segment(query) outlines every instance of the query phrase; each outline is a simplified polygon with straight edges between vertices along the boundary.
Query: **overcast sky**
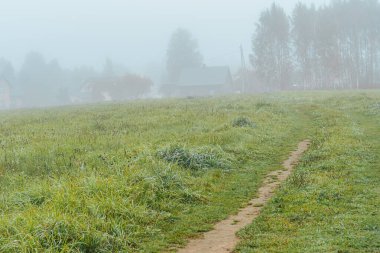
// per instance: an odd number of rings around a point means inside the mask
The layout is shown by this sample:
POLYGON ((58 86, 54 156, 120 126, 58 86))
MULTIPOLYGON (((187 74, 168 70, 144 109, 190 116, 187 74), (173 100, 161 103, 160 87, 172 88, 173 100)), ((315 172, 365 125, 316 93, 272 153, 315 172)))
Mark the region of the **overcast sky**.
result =
MULTIPOLYGON (((27 52, 38 51, 44 54, 47 59, 57 58, 63 67, 70 67, 84 64, 96 66, 101 66, 106 57, 124 65, 132 71, 142 71, 159 66, 164 64, 166 49, 170 35, 176 28, 180 27, 189 29, 197 39, 206 64, 211 65, 229 65, 233 67, 240 63, 239 45, 243 44, 247 55, 250 51, 250 40, 257 20, 261 11, 270 6, 273 1, 265 0, 0 0, 0 56, 9 59, 18 68, 27 52)), ((291 10, 298 0, 274 1, 284 7, 287 11, 291 10)), ((304 1, 303 2, 320 4, 327 3, 327 0, 304 1)))

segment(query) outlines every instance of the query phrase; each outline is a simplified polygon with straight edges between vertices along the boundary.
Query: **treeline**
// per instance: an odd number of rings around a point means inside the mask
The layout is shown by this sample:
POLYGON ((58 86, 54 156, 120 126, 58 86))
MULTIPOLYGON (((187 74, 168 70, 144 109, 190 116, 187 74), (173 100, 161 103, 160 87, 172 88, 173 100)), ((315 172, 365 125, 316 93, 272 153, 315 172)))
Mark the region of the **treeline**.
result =
POLYGON ((24 61, 19 70, 15 70, 11 62, 5 59, 0 59, 0 108, 19 107, 50 106, 107 101, 123 100, 141 97, 149 93, 154 83, 148 78, 136 74, 130 73, 114 64, 111 60, 106 60, 102 70, 97 70, 90 66, 85 66, 69 69, 62 68, 57 60, 47 61, 39 52, 31 52, 26 56, 24 61), (5 96, 10 102, 5 106, 3 102, 5 96))
POLYGON ((253 75, 264 89, 286 89, 290 88, 319 89, 376 88, 380 88, 380 3, 376 0, 333 0, 329 5, 317 8, 313 5, 297 4, 291 15, 287 15, 283 8, 275 4, 261 14, 252 42, 253 53, 250 59, 254 68, 253 75))
MULTIPOLYGON (((334 0, 330 4, 319 7, 298 3, 289 15, 282 8, 275 4, 261 14, 252 39, 252 53, 250 58, 253 68, 250 72, 243 66, 234 77, 234 90, 240 92, 292 89, 343 89, 380 88, 380 4, 378 0, 334 0)), ((89 66, 67 69, 62 68, 57 60, 47 61, 38 53, 29 53, 19 70, 15 70, 9 61, 0 58, 0 108, 59 105, 140 98, 148 95, 154 83, 148 78, 121 70, 109 60, 106 61, 102 70, 97 70, 89 66)), ((170 38, 166 55, 167 65, 164 81, 159 92, 169 95, 176 87, 182 70, 186 68, 199 68, 205 65, 196 40, 187 29, 177 29, 170 38)))

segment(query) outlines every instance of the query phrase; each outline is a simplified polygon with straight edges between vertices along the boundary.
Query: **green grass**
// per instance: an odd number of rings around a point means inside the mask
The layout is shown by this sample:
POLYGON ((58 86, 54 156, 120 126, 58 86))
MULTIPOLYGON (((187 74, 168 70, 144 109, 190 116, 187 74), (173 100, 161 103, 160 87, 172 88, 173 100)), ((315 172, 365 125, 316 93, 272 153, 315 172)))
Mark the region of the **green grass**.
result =
POLYGON ((302 248, 306 242, 310 244, 310 251, 321 249, 334 250, 347 242, 356 243, 358 249, 373 252, 379 247, 378 200, 378 174, 374 170, 377 157, 374 151, 378 129, 375 120, 379 114, 379 93, 289 93, 258 96, 237 96, 208 99, 194 99, 132 102, 125 104, 112 104, 5 112, 0 112, 0 252, 149 252, 170 251, 185 243, 187 239, 212 228, 212 224, 236 212, 254 196, 268 171, 276 170, 301 139, 309 138, 313 140, 313 145, 294 175, 265 210, 263 216, 241 234, 244 240, 238 249, 242 251, 276 251, 276 246, 285 241, 290 243, 278 247, 292 252, 302 248), (351 221, 350 202, 363 217, 358 224, 341 222, 334 216, 337 211, 351 221), (279 206, 293 208, 289 213, 296 224, 292 233, 279 229, 288 229, 287 212, 277 213, 279 206), (336 220, 336 234, 331 235, 326 224, 336 220), (301 227, 309 218, 315 225, 305 232, 301 227), (367 228, 361 235, 363 239, 351 240, 360 230, 360 224, 367 228), (325 209, 330 210, 326 222, 317 218, 326 216, 325 209), (324 204, 309 198, 308 193, 319 198, 324 204), (361 197, 361 189, 373 198, 361 197), (319 245, 325 235, 328 239, 325 244, 319 245), (310 243, 310 238, 314 238, 318 247, 310 243), (343 231, 348 237, 341 236, 338 231, 343 231), (272 228, 271 232, 256 233, 272 228), (299 240, 293 236, 301 236, 299 240))
POLYGON ((265 208, 261 216, 251 225, 238 234, 243 240, 235 251, 240 252, 380 252, 380 111, 377 106, 380 100, 379 93, 350 95, 346 97, 321 99, 314 101, 314 110, 312 114, 314 129, 312 146, 292 176, 265 208))

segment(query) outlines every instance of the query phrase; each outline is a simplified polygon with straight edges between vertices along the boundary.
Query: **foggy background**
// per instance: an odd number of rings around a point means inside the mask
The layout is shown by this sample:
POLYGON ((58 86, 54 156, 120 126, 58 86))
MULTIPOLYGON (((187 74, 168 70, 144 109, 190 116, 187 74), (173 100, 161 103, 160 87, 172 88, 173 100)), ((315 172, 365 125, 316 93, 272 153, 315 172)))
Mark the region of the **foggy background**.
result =
MULTIPOLYGON (((64 67, 72 67, 80 65, 90 65, 101 68, 106 58, 110 58, 116 63, 121 64, 130 71, 153 75, 157 79, 157 73, 165 69, 165 55, 169 39, 174 30, 180 27, 189 29, 197 40, 205 62, 210 65, 229 65, 235 69, 240 63, 239 45, 243 44, 247 56, 250 50, 252 32, 261 12, 272 5, 272 1, 264 0, 191 0, 161 0, 157 1, 149 0, 35 0, 0 0, 0 57, 4 57, 13 63, 15 68, 19 68, 23 62, 26 54, 33 50, 42 53, 46 59, 58 59, 60 64, 64 67)), ((281 0, 276 2, 289 12, 299 0, 281 0)), ((323 4, 325 0, 305 1, 303 2, 323 4)))
POLYGON ((375 88, 380 85, 380 3, 376 0, 316 0, 312 1, 286 0, 281 1, 251 0, 220 1, 214 0, 200 1, 170 0, 152 1, 95 0, 65 1, 37 0, 32 1, 20 0, 0 1, 0 109, 48 106, 168 96, 209 96, 222 94, 299 89, 344 89, 375 88))

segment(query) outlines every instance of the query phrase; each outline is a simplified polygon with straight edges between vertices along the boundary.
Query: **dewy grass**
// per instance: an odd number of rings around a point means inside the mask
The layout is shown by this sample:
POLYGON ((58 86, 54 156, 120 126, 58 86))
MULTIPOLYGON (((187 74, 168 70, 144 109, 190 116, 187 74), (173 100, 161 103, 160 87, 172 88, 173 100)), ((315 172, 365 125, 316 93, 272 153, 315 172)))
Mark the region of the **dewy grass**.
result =
POLYGON ((375 102, 377 103, 370 104, 368 107, 367 114, 374 116, 379 116, 380 114, 380 102, 375 102))
POLYGON ((228 97, 230 98, 155 101, 144 101, 125 104, 112 104, 7 112, 0 112, 0 252, 156 252, 183 244, 187 238, 210 228, 214 222, 235 211, 253 196, 264 174, 275 167, 301 137, 302 124, 292 123, 299 114, 294 114, 295 108, 288 107, 288 113, 279 115, 271 109, 257 111, 255 105, 259 97, 228 97), (241 115, 250 115, 263 127, 259 129, 231 127, 230 122, 241 115), (180 156, 176 157, 172 148, 180 143, 180 156), (157 154, 167 148, 164 159, 157 154))
POLYGON ((184 168, 197 171, 197 170, 201 170, 213 168, 217 168, 225 170, 229 170, 231 167, 231 163, 227 157, 228 155, 224 153, 218 152, 220 154, 204 149, 188 149, 181 147, 177 145, 164 149, 158 151, 158 157, 170 163, 175 163, 184 168))
POLYGON ((313 123, 316 131, 312 134, 313 144, 309 151, 303 158, 301 163, 288 181, 265 209, 260 217, 251 225, 238 234, 243 240, 235 252, 380 252, 380 173, 379 169, 380 159, 380 118, 373 116, 373 102, 380 100, 379 94, 365 95, 352 96, 331 101, 322 100, 314 102, 313 123))
MULTIPOLYGON (((292 93, 257 96, 236 96, 208 99, 141 101, 124 104, 109 104, 7 112, 0 112, 0 252, 152 252, 169 251, 185 243, 186 239, 212 228, 212 224, 235 212, 255 195, 265 175, 272 170, 276 170, 301 139, 310 138, 314 143, 294 177, 266 210, 283 211, 275 214, 272 223, 266 223, 269 211, 265 211, 261 223, 255 223, 254 228, 262 230, 274 224, 281 233, 265 238, 269 246, 290 240, 286 231, 291 231, 290 237, 304 235, 308 242, 315 238, 316 242, 309 251, 316 249, 320 242, 326 242, 321 249, 334 249, 349 241, 350 249, 373 251, 378 241, 377 209, 373 208, 378 203, 375 168, 372 174, 368 174, 377 153, 365 145, 369 139, 374 147, 378 128, 368 121, 373 133, 364 141, 368 133, 361 120, 350 116, 352 111, 367 113, 366 109, 379 101, 379 93, 322 93, 292 93), (255 121, 257 127, 235 127, 230 123, 242 116, 255 121), (326 231, 317 226, 325 216, 333 227, 326 231), (290 230, 294 220, 303 231, 290 230), (308 230, 301 226, 309 221, 314 225, 308 230), (287 220, 287 208, 293 208, 287 220), (316 202, 318 213, 314 215, 316 202), (317 230, 325 233, 316 235, 317 230), (356 213, 348 213, 350 208, 356 213)), ((244 242, 239 249, 248 252, 254 249, 266 249, 248 230, 244 233, 244 242)))

